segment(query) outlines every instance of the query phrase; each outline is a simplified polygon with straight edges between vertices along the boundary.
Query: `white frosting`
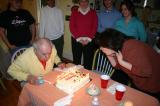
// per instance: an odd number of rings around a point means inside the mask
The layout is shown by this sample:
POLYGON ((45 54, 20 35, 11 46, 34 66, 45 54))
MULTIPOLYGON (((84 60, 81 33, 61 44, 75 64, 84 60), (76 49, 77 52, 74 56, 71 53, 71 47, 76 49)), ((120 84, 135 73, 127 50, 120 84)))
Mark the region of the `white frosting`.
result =
POLYGON ((89 73, 87 74, 84 73, 80 71, 75 68, 69 68, 68 71, 62 73, 61 75, 57 76, 56 87, 57 87, 65 92, 69 94, 73 93, 78 90, 90 81, 89 77, 89 73))

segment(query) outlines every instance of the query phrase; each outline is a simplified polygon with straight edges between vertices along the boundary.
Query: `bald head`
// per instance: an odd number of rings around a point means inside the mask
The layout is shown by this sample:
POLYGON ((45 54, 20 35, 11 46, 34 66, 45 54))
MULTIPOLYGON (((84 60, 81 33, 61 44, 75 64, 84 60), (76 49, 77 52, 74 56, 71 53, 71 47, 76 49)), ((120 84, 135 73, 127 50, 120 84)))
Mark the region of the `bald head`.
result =
POLYGON ((52 44, 50 40, 46 38, 41 38, 37 40, 33 43, 33 45, 34 49, 39 50, 37 49, 46 48, 52 48, 52 44))
POLYGON ((48 60, 48 59, 50 56, 52 49, 52 44, 50 40, 46 38, 41 38, 37 40, 33 43, 33 46, 36 52, 37 57, 41 60, 48 60))

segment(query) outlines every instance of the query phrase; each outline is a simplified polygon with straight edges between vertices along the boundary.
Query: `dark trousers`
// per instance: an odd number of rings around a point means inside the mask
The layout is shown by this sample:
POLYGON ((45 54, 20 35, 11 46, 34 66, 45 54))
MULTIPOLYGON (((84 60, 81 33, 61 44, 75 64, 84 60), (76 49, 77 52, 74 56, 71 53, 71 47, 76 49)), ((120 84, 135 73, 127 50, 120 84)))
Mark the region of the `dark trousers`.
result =
POLYGON ((62 57, 63 53, 64 41, 64 39, 63 34, 61 37, 55 40, 52 40, 53 45, 54 44, 57 51, 58 56, 62 59, 63 55, 62 57))
POLYGON ((86 69, 91 70, 92 66, 93 56, 94 55, 93 48, 93 43, 91 42, 84 46, 80 43, 78 42, 72 37, 72 47, 73 59, 73 63, 76 64, 81 64, 82 53, 83 55, 83 64, 86 69))
POLYGON ((117 70, 117 68, 114 72, 114 73, 111 78, 116 81, 126 85, 128 85, 128 83, 130 80, 129 76, 121 70, 117 70))

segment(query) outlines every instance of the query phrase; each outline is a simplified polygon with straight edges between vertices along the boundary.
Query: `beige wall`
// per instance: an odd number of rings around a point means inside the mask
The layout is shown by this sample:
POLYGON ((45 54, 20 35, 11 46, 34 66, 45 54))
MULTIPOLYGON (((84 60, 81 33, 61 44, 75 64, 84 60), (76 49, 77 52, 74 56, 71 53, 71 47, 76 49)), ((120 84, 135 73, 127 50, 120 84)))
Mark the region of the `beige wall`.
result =
MULTIPOLYGON (((37 6, 36 2, 37 4, 36 0, 23 0, 23 8, 26 9, 31 12, 31 13, 34 17, 37 21, 37 6)), ((1 10, 5 10, 6 9, 8 4, 8 0, 0 0, 0 8, 1 10)))
POLYGON ((37 0, 23 0, 23 8, 29 10, 27 11, 31 11, 30 12, 36 20, 37 23, 37 0))
POLYGON ((0 10, 5 10, 7 7, 7 0, 0 0, 0 10))
MULTIPOLYGON (((72 60, 72 56, 71 43, 71 34, 69 28, 69 21, 65 21, 65 29, 64 34, 65 32, 64 37, 64 50, 62 51, 64 51, 63 55, 64 57, 72 60)), ((56 2, 58 7, 63 11, 64 15, 64 21, 65 19, 65 15, 70 15, 71 13, 70 9, 72 5, 72 0, 57 0, 57 2, 56 2)))

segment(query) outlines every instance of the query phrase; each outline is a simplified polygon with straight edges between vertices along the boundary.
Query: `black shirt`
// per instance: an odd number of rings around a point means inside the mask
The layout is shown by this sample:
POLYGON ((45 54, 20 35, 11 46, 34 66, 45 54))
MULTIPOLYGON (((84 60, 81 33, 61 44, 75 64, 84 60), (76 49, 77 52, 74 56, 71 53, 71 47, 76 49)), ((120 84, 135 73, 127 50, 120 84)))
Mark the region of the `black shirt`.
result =
POLYGON ((17 46, 25 46, 29 44, 32 37, 32 35, 30 31, 29 26, 35 22, 35 20, 31 14, 26 10, 22 9, 17 10, 19 11, 15 11, 7 10, 5 11, 0 14, 0 27, 4 28, 5 30, 6 28, 7 34, 7 38, 10 43, 11 44, 17 46))

